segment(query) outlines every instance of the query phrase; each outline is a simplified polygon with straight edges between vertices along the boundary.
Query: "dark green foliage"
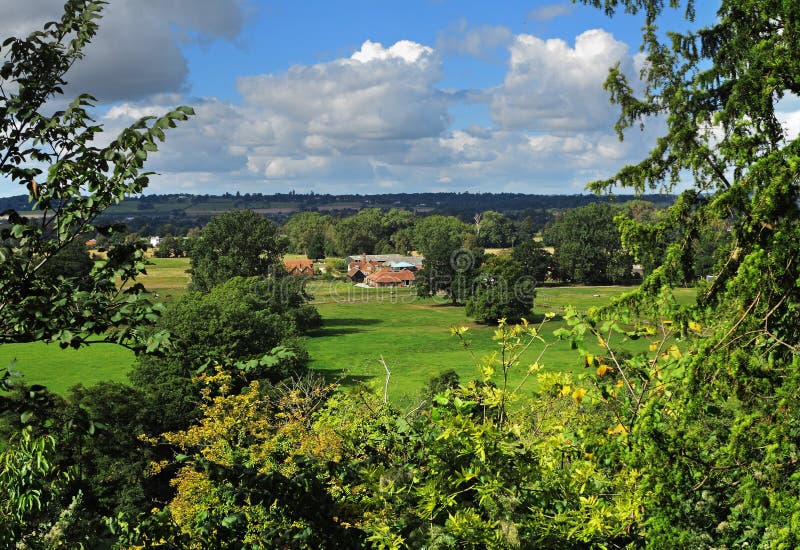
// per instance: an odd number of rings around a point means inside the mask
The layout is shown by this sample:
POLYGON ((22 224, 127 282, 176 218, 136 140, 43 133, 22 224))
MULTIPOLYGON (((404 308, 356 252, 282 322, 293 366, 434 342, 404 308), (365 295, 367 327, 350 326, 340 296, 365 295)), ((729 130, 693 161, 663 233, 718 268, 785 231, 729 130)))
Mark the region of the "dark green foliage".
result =
POLYGON ((211 219, 201 232, 199 237, 193 240, 190 246, 192 280, 189 289, 204 292, 235 277, 273 276, 280 277, 285 273, 281 259, 287 248, 287 241, 279 235, 274 224, 264 217, 249 210, 227 212, 211 219))
POLYGON ((415 285, 420 296, 432 296, 443 291, 453 304, 465 302, 468 297, 472 295, 475 277, 483 260, 483 249, 479 247, 474 236, 466 225, 455 217, 431 216, 420 220, 415 227, 415 247, 425 256, 424 267, 417 275, 415 285))
POLYGON ((235 277, 211 289, 208 293, 190 292, 166 311, 163 318, 163 326, 168 327, 172 334, 175 348, 171 353, 196 367, 209 360, 234 360, 250 358, 267 351, 297 333, 292 303, 283 296, 283 280, 235 277))
POLYGON ((476 279, 474 294, 466 302, 466 314, 475 318, 478 322, 495 324, 500 319, 506 319, 510 323, 515 323, 524 318, 531 318, 535 295, 536 279, 525 271, 523 265, 514 259, 508 257, 490 256, 487 261, 481 268, 476 279))
POLYGON ((159 324, 171 332, 171 348, 160 356, 144 356, 139 358, 130 376, 134 384, 145 392, 148 403, 161 431, 181 429, 198 416, 199 389, 191 380, 204 365, 231 365, 238 361, 258 358, 279 346, 285 346, 294 351, 294 356, 281 361, 273 367, 260 373, 257 377, 276 381, 304 371, 308 357, 298 337, 302 333, 318 326, 321 321, 317 310, 306 303, 308 297, 303 290, 303 278, 289 277, 265 279, 235 277, 205 293, 190 292, 166 310, 159 324))
POLYGON ((305 254, 311 259, 323 258, 326 254, 319 255, 320 249, 324 250, 326 242, 331 241, 333 231, 331 218, 315 212, 304 211, 293 214, 282 228, 283 233, 288 237, 289 249, 292 253, 305 254))
MULTIPOLYGON (((118 513, 138 513, 148 510, 147 490, 149 481, 146 472, 150 461, 156 459, 152 447, 138 438, 143 434, 152 432, 154 420, 144 405, 145 400, 142 392, 128 385, 106 382, 87 388, 79 386, 72 389, 68 398, 69 405, 64 413, 65 425, 68 429, 59 444, 60 451, 66 454, 66 463, 77 465, 81 478, 81 488, 84 494, 83 506, 94 515, 93 520, 98 522, 101 516, 112 516, 118 513)), ((97 533, 103 531, 100 524, 94 526, 97 533)))
POLYGON ((622 247, 619 231, 614 221, 615 209, 607 204, 593 204, 566 211, 542 231, 545 244, 555 247, 554 259, 558 276, 561 280, 584 284, 618 284, 630 281, 633 259, 622 247))
POLYGON ((511 220, 498 212, 490 210, 483 213, 476 224, 480 226, 478 235, 480 243, 485 247, 500 248, 511 246, 516 234, 514 226, 511 220))
POLYGON ((42 277, 49 277, 55 281, 59 276, 65 279, 75 279, 78 285, 84 284, 90 280, 90 275, 94 264, 82 239, 78 237, 60 251, 42 266, 41 273, 42 277))
POLYGON ((553 264, 553 256, 546 250, 545 250, 540 242, 532 238, 521 242, 512 248, 511 258, 520 263, 526 275, 531 277, 538 283, 544 282, 554 269, 553 264))
POLYGON ((164 357, 144 356, 138 358, 129 376, 132 384, 143 392, 145 396, 141 406, 151 415, 155 429, 148 435, 156 435, 163 431, 181 429, 198 417, 198 388, 191 380, 197 373, 197 368, 193 368, 178 357, 171 355, 164 357), (170 403, 165 407, 163 403, 170 403))
POLYGON ((326 257, 325 248, 325 240, 323 236, 315 236, 308 246, 306 254, 307 258, 311 259, 316 260, 324 259, 326 257))
POLYGON ((153 253, 154 256, 160 258, 185 257, 188 255, 188 246, 187 239, 183 237, 174 237, 169 235, 162 238, 157 249, 153 253))
POLYGON ((3 441, 10 441, 26 430, 34 438, 49 438, 54 443, 48 459, 54 472, 69 473, 60 482, 61 496, 51 504, 54 514, 70 507, 72 518, 67 525, 63 540, 80 541, 98 541, 107 534, 102 516, 120 513, 137 514, 148 510, 151 485, 146 473, 148 465, 156 456, 150 445, 139 440, 141 434, 151 432, 154 420, 141 392, 127 385, 114 383, 101 383, 89 388, 79 386, 72 388, 66 400, 36 387, 18 383, 4 399, 6 414, 0 417, 3 430, 3 441))
MULTIPOLYGON (((619 69, 613 68, 605 85, 622 109, 617 128, 620 133, 654 115, 666 122, 666 130, 646 159, 593 186, 596 190, 622 185, 641 191, 675 185, 690 173, 694 184, 666 214, 658 229, 680 236, 665 247, 664 261, 645 282, 643 290, 620 304, 637 313, 664 311, 662 287, 691 278, 697 266, 705 270, 712 262, 696 263, 692 260, 715 231, 730 231, 730 244, 724 243, 725 256, 712 268, 716 279, 702 287, 696 306, 669 315, 685 330, 700 334, 681 363, 686 374, 668 388, 669 399, 655 400, 643 409, 637 431, 635 465, 644 469, 642 493, 647 511, 646 540, 651 547, 733 548, 738 547, 795 548, 800 541, 798 479, 800 475, 800 438, 796 420, 800 415, 798 345, 800 228, 798 169, 800 165, 800 138, 786 132, 777 112, 780 99, 800 93, 800 3, 769 0, 721 1, 713 24, 697 31, 664 36, 655 29, 665 7, 663 1, 588 1, 611 12, 622 9, 642 12, 645 22, 642 46, 649 59, 642 74, 646 85, 638 96, 619 69)), ((628 223, 623 230, 631 244, 654 235, 654 225, 628 223)), ((673 2, 686 10, 692 16, 694 2, 673 2)))
POLYGON ((380 241, 383 233, 382 212, 377 208, 367 208, 361 210, 355 215, 339 220, 335 227, 335 242, 340 254, 371 254, 375 253, 376 244, 380 241))

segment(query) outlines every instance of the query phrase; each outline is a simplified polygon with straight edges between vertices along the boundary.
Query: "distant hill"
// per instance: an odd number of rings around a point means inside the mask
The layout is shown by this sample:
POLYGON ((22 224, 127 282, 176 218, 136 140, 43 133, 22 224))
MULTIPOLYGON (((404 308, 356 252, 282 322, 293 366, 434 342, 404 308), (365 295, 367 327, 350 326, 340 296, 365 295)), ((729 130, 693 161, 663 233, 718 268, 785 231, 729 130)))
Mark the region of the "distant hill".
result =
MULTIPOLYGON (((674 195, 617 195, 612 197, 587 194, 575 195, 537 195, 514 193, 412 193, 366 195, 353 194, 339 195, 291 192, 278 194, 246 194, 202 195, 180 194, 145 195, 127 199, 107 210, 100 223, 123 222, 130 228, 148 233, 165 232, 164 225, 168 225, 166 232, 182 235, 190 227, 203 225, 210 217, 232 209, 251 209, 282 223, 297 211, 311 210, 338 216, 349 216, 364 208, 375 207, 385 209, 397 208, 409 210, 422 214, 441 214, 458 216, 468 222, 477 213, 492 209, 512 218, 529 217, 543 223, 552 218, 552 213, 596 202, 612 201, 620 204, 635 199, 647 200, 663 208, 676 200, 674 195)), ((10 209, 23 213, 31 210, 27 195, 0 198, 0 212, 10 209)))
POLYGON ((510 193, 410 193, 367 195, 296 194, 288 193, 268 195, 260 194, 227 194, 221 195, 190 195, 186 194, 150 195, 128 199, 109 210, 109 214, 117 216, 144 215, 151 216, 175 214, 204 217, 218 214, 231 209, 251 209, 268 216, 283 217, 300 210, 317 210, 321 212, 348 214, 369 207, 409 209, 423 213, 432 212, 457 215, 469 215, 488 210, 496 210, 505 214, 514 214, 528 209, 561 210, 601 201, 626 202, 636 198, 651 201, 660 206, 671 204, 676 197, 669 195, 618 195, 614 197, 590 195, 537 195, 510 193))

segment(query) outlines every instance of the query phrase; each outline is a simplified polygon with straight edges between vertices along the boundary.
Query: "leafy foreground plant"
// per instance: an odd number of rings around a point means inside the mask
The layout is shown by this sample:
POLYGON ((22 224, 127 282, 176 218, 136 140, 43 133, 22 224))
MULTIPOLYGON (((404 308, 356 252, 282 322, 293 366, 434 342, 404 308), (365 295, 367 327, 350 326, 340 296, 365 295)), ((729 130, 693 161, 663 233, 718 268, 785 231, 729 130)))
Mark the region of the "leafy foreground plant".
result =
MULTIPOLYGON (((609 434, 599 409, 567 374, 542 374, 540 362, 524 367, 518 362, 522 351, 541 341, 540 326, 501 324, 496 333, 498 352, 478 363, 480 379, 436 395, 432 402, 404 414, 392 408, 381 395, 360 388, 346 393, 316 378, 301 378, 274 387, 255 380, 242 393, 230 393, 235 381, 222 369, 207 377, 202 420, 188 430, 163 435, 166 442, 184 451, 175 460, 182 465, 174 479, 176 499, 135 530, 122 519, 113 523, 127 545, 170 544, 197 548, 346 547, 407 548, 431 547, 550 548, 621 547, 637 540, 640 507, 634 489, 639 474, 618 462, 597 460, 597 449, 606 445, 617 447, 625 434, 609 434), (532 393, 506 385, 508 371, 523 367, 538 378, 539 391, 532 393)), ((453 330, 463 341, 466 330, 458 328, 453 330)), ((164 461, 156 469, 172 465, 164 461)))
MULTIPOLYGON (((154 350, 167 338, 164 332, 146 334, 143 328, 156 320, 160 311, 135 278, 144 271, 143 245, 129 244, 109 248, 107 260, 95 262, 90 272, 57 273, 47 265, 61 263, 88 231, 108 235, 122 231, 121 227, 96 225, 97 217, 111 205, 146 188, 149 173, 142 171, 145 160, 165 137, 164 131, 187 119, 193 110, 183 106, 159 118, 143 117, 104 146, 97 145, 102 130, 88 114, 96 100, 84 93, 55 113, 69 67, 82 58, 83 50, 96 33, 103 2, 68 0, 61 19, 24 38, 9 38, 0 45, 0 176, 27 188, 31 209, 36 215, 28 217, 10 209, 0 214, 9 220, 0 227, 0 344, 21 342, 44 341, 75 347, 91 343, 112 342, 137 350, 154 350)), ((0 457, 0 492, 4 501, 0 509, 0 540, 6 548, 16 543, 27 547, 76 546, 90 536, 70 529, 82 518, 93 514, 81 509, 79 473, 59 462, 58 442, 25 430, 4 445, 0 457)), ((33 408, 44 398, 45 388, 33 385, 25 394, 33 408)), ((0 392, 11 388, 11 378, 7 366, 0 367, 0 392)), ((4 393, 0 397, 0 414, 6 414, 12 406, 4 393)), ((31 416, 23 411, 23 423, 31 416)))
MULTIPOLYGON (((625 246, 639 255, 666 230, 683 237, 667 247, 664 261, 644 284, 642 290, 620 301, 619 308, 647 317, 662 308, 663 289, 688 278, 699 238, 707 228, 723 226, 730 230, 731 242, 727 256, 717 265, 713 282, 701 288, 697 303, 668 317, 682 333, 700 332, 679 363, 685 374, 666 384, 664 398, 643 403, 632 426, 632 466, 642 468, 641 493, 644 499, 646 543, 651 547, 730 548, 734 547, 793 548, 800 546, 800 435, 796 419, 800 416, 800 333, 797 321, 800 308, 800 218, 798 208, 800 196, 800 138, 785 127, 779 115, 783 103, 800 95, 800 3, 767 0, 721 1, 713 24, 694 32, 659 34, 657 25, 666 4, 656 0, 586 0, 611 14, 618 9, 643 14, 643 48, 648 58, 641 73, 643 86, 640 94, 618 68, 611 71, 605 85, 622 111, 617 126, 619 132, 657 116, 667 127, 646 159, 609 179, 591 184, 596 191, 624 185, 638 190, 672 187, 692 176, 692 189, 684 193, 658 225, 627 223, 622 227, 625 246)), ((670 7, 683 7, 688 18, 693 18, 695 2, 670 2, 670 7)))

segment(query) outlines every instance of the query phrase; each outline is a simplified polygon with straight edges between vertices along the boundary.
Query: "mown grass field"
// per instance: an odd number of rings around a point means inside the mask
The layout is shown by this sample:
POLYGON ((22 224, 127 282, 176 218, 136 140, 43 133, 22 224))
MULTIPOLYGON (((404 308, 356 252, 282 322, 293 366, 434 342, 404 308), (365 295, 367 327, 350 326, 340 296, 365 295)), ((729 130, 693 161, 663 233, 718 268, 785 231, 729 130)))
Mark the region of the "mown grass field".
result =
MULTIPOLYGON (((466 317, 462 307, 453 307, 439 300, 417 298, 413 289, 363 289, 339 282, 311 281, 309 287, 326 325, 308 338, 306 344, 312 358, 312 368, 346 384, 364 382, 382 387, 385 379, 381 356, 391 371, 389 395, 397 404, 410 403, 432 377, 453 368, 464 381, 477 376, 476 361, 500 347, 491 339, 496 328, 476 324, 466 317), (451 332, 451 326, 467 326, 470 349, 466 350, 451 332)), ((104 380, 124 381, 134 359, 132 352, 118 346, 104 344, 78 350, 62 350, 54 345, 37 343, 0 346, 0 365, 16 360, 14 370, 21 372, 29 383, 40 383, 63 395, 70 386, 80 383, 88 385, 104 380)), ((549 287, 539 289, 535 312, 541 316, 548 310, 559 314, 567 304, 583 309, 607 303, 612 298, 629 289, 624 287, 549 287)), ((141 281, 164 301, 174 300, 184 293, 189 279, 187 259, 154 259, 141 281)), ((541 360, 547 370, 582 371, 582 361, 566 342, 555 342, 551 332, 565 323, 557 318, 545 324, 541 335, 550 345, 541 360)), ((525 366, 536 359, 544 344, 536 343, 522 359, 525 366)), ((511 374, 512 384, 519 381, 525 367, 521 367, 511 374)), ((693 290, 679 291, 679 299, 688 300, 693 294, 693 290)), ((634 351, 643 343, 627 343, 629 350, 634 351)))
POLYGON ((47 386, 49 390, 62 395, 66 394, 68 389, 78 384, 89 386, 102 381, 126 381, 128 373, 134 360, 134 353, 121 346, 110 344, 99 344, 79 349, 60 349, 57 344, 48 344, 41 342, 26 344, 7 344, 0 346, 0 364, 7 365, 13 363, 12 370, 24 375, 24 381, 30 384, 42 384, 47 386))
MULTIPOLYGON (((476 324, 466 317, 463 307, 453 307, 439 300, 416 298, 413 289, 396 290, 359 289, 346 284, 315 282, 309 286, 326 325, 308 339, 307 346, 312 358, 312 367, 346 383, 363 382, 382 388, 386 377, 382 359, 390 369, 389 391, 390 399, 397 404, 410 405, 432 377, 452 369, 465 381, 478 377, 477 361, 501 347, 492 338, 497 327, 476 324), (465 349, 458 338, 451 333, 451 326, 466 326, 470 348, 465 349)), ((540 333, 544 341, 534 343, 522 357, 521 364, 510 373, 510 381, 514 385, 521 381, 529 364, 537 360, 543 349, 541 360, 545 370, 583 372, 583 361, 566 341, 557 341, 552 332, 567 325, 558 315, 554 320, 545 323, 540 333)), ((551 287, 540 289, 535 312, 539 320, 548 310, 559 314, 568 304, 583 309, 608 303, 610 299, 631 289, 627 287, 551 287)), ((631 352, 639 352, 648 344, 643 341, 621 343, 621 348, 631 352)), ((525 383, 530 387, 535 387, 535 380, 530 379, 525 383)), ((694 291, 686 289, 679 293, 689 295, 694 291)))

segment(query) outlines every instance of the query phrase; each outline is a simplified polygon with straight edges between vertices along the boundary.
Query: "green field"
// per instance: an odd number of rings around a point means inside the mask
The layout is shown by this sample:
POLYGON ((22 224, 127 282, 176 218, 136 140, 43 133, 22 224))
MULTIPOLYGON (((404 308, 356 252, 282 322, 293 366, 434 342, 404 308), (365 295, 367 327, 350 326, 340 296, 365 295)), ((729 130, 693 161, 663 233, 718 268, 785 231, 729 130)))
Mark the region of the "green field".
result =
MULTIPOLYGON (((402 403, 410 401, 431 378, 453 368, 464 380, 477 376, 476 359, 499 347, 491 339, 495 328, 474 324, 465 316, 463 308, 450 306, 440 300, 417 298, 413 289, 361 289, 345 283, 314 281, 308 285, 326 325, 306 340, 313 368, 345 383, 362 381, 382 386, 386 374, 380 361, 382 356, 391 371, 389 392, 393 402, 402 403), (471 351, 465 350, 450 330, 453 325, 470 327, 467 336, 471 343, 471 351)), ((55 345, 35 344, 0 345, 0 365, 16 360, 14 369, 24 374, 27 382, 44 384, 60 394, 78 382, 87 385, 103 380, 124 380, 133 362, 133 354, 122 347, 104 344, 78 350, 62 350, 55 345)), ((625 287, 548 287, 539 289, 535 311, 540 316, 548 310, 559 314, 567 304, 582 309, 607 303, 610 299, 629 289, 625 287)), ((189 280, 189 259, 154 259, 142 281, 163 300, 172 300, 182 295, 189 280)), ((542 360, 545 368, 555 370, 581 370, 581 359, 563 342, 556 342, 549 347, 542 360)), ((546 324, 542 333, 546 340, 552 341, 552 330, 565 325, 557 319, 546 324)), ((524 358, 525 362, 533 361, 543 347, 537 343, 524 358)), ((678 290, 678 298, 683 301, 691 299, 694 290, 678 290)), ((518 380, 518 374, 512 374, 512 381, 518 380)))
POLYGON ((121 346, 110 344, 99 344, 79 349, 60 349, 57 344, 37 342, 28 344, 7 344, 0 346, 0 364, 8 365, 14 362, 12 369, 24 375, 24 380, 31 384, 44 384, 53 392, 63 395, 67 393, 67 389, 77 384, 89 386, 102 381, 125 381, 134 359, 134 353, 121 346))
MULTIPOLYGON (((363 381, 382 387, 385 379, 382 357, 391 371, 389 387, 390 398, 396 403, 408 405, 431 378, 451 369, 456 371, 463 381, 478 377, 476 360, 500 347, 492 339, 496 327, 476 324, 466 317, 463 307, 455 307, 430 299, 418 299, 411 289, 398 291, 356 288, 343 283, 315 283, 309 286, 326 325, 307 340, 307 347, 312 358, 312 367, 346 382, 363 381), (471 341, 470 350, 465 350, 457 337, 451 335, 451 326, 468 326, 467 338, 471 341)), ((549 311, 557 312, 573 302, 580 309, 607 303, 610 298, 630 289, 625 287, 556 287, 540 290, 540 299, 547 307, 536 306, 537 318, 549 311)), ((567 325, 557 318, 545 324, 541 334, 550 344, 541 360, 546 369, 556 371, 582 371, 583 361, 566 342, 558 342, 552 335, 553 330, 567 325)), ((510 374, 512 383, 520 381, 527 365, 536 360, 544 345, 537 342, 523 357, 523 365, 510 374)), ((645 343, 627 342, 623 347, 632 352, 640 350, 645 343)))

